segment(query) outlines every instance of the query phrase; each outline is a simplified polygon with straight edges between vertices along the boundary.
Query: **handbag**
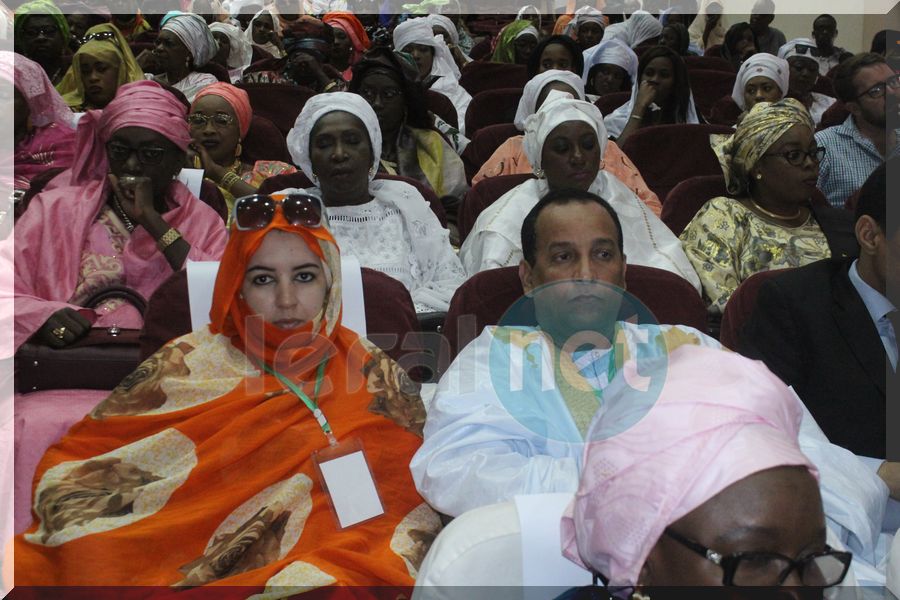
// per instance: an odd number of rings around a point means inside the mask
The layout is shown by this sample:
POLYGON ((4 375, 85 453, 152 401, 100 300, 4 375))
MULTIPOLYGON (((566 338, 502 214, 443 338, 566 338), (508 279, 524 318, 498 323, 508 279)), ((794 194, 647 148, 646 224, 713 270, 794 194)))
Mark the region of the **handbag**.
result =
MULTIPOLYGON (((38 343, 29 341, 21 346, 15 356, 15 390, 21 393, 53 389, 92 389, 111 390, 140 364, 139 329, 105 328, 93 328, 83 337, 64 348, 57 349, 38 343)), ((107 300, 119 298, 131 304, 144 316, 147 302, 140 294, 129 288, 117 285, 104 288, 93 295, 83 304, 87 308, 94 308, 107 300)))

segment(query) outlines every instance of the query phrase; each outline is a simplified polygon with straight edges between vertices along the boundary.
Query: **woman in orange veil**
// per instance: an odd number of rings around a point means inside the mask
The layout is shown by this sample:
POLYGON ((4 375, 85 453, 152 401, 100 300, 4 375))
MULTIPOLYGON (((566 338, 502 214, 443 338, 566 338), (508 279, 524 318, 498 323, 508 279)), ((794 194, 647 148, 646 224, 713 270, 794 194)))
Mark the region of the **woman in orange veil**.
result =
POLYGON ((425 415, 417 387, 391 359, 341 325, 341 287, 339 251, 313 199, 301 200, 305 224, 286 216, 288 201, 276 197, 274 213, 259 229, 241 230, 234 224, 216 280, 210 326, 173 340, 145 362, 44 456, 35 475, 32 528, 15 539, 15 583, 19 586, 243 586, 274 599, 326 586, 409 586, 441 522, 417 494, 407 465, 419 445, 425 415), (329 430, 340 444, 361 441, 384 511, 381 515, 342 530, 317 474, 312 455, 329 447, 329 430), (328 426, 320 426, 303 397, 320 408, 328 426))

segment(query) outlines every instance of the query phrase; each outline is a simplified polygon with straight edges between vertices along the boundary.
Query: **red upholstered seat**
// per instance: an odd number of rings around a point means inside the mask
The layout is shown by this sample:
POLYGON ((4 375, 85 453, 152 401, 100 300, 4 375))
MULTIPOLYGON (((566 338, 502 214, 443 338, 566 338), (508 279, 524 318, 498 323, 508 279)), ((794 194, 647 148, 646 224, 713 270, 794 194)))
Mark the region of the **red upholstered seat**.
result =
MULTIPOLYGON (((381 273, 364 267, 362 271, 362 276, 366 323, 369 339, 402 364, 405 356, 418 347, 416 333, 418 326, 414 305, 408 291, 399 281, 381 273)), ((143 328, 140 335, 141 361, 155 352, 167 342, 192 330, 186 270, 182 269, 163 282, 149 299, 143 328)))
POLYGON ((490 36, 485 37, 473 47, 469 55, 473 61, 478 61, 489 58, 491 46, 491 40, 490 36))
MULTIPOLYGON (((307 188, 314 187, 308 177, 301 170, 295 173, 279 175, 266 179, 257 190, 262 194, 267 194, 290 188, 307 188)), ((427 201, 443 227, 447 228, 447 220, 446 213, 440 201, 433 190, 421 182, 405 177, 383 173, 378 173, 375 178, 406 182, 416 188, 427 201)))
POLYGON ((291 164, 291 157, 285 141, 285 137, 270 119, 257 115, 253 115, 248 133, 242 141, 242 157, 245 162, 252 164, 259 160, 280 161, 291 164))
POLYGON ((196 69, 199 72, 211 74, 215 76, 219 82, 232 83, 227 69, 218 64, 210 62, 205 65, 196 69))
POLYGON ((487 126, 505 123, 513 123, 520 99, 523 92, 522 88, 503 88, 483 91, 474 96, 466 112, 466 135, 471 138, 474 133, 487 126))
POLYGON ((732 134, 733 130, 729 127, 721 125, 693 124, 679 124, 677 125, 664 125, 639 129, 626 140, 621 149, 635 164, 648 186, 661 199, 665 198, 669 191, 680 182, 693 176, 721 174, 721 169, 718 160, 710 147, 709 135, 713 133, 732 134))
POLYGON ((251 65, 255 63, 267 60, 273 60, 274 56, 269 52, 265 50, 261 47, 255 44, 252 44, 251 47, 252 50, 251 65))
POLYGON ((850 115, 849 111, 843 103, 839 100, 837 100, 824 112, 816 131, 820 131, 829 127, 842 124, 850 115))
POLYGON ((701 69, 689 72, 690 85, 698 114, 704 118, 708 116, 714 103, 724 96, 730 95, 733 89, 736 77, 736 73, 732 71, 728 72, 724 71, 706 70, 701 69))
POLYGON ((602 96, 594 103, 605 117, 607 116, 629 101, 631 97, 631 91, 625 91, 623 92, 616 92, 602 96))
POLYGON ((682 57, 690 74, 694 70, 714 70, 727 72, 735 70, 730 62, 720 56, 696 56, 692 55, 682 57))
POLYGON ((508 139, 522 133, 511 123, 502 123, 495 125, 491 125, 480 129, 474 133, 469 144, 461 155, 466 171, 467 181, 471 184, 472 179, 497 149, 501 145, 508 139))
POLYGON ((428 106, 428 110, 432 112, 454 127, 459 128, 458 114, 455 106, 449 98, 438 92, 431 90, 426 90, 426 101, 428 106))
POLYGON ((724 58, 722 55, 723 44, 715 44, 705 49, 703 57, 713 57, 724 58))
MULTIPOLYGON (((511 305, 523 296, 523 289, 518 276, 517 267, 506 267, 481 272, 466 281, 456 292, 450 304, 444 326, 444 333, 447 339, 450 355, 442 358, 441 365, 444 370, 460 350, 479 335, 485 326, 498 324, 511 305)), ((684 279, 670 272, 650 267, 629 265, 626 271, 626 289, 654 315, 658 323, 686 325, 707 333, 707 315, 704 303, 695 289, 684 279)), ((626 318, 635 314, 634 309, 630 307, 619 316, 626 318)), ((534 324, 533 319, 529 322, 507 324, 534 324)))
POLYGON ((474 61, 462 67, 459 83, 473 97, 482 91, 501 88, 523 88, 528 80, 526 65, 474 61))
POLYGON ((740 335, 745 324, 752 314, 755 307, 758 293, 762 285, 771 278, 787 270, 787 269, 764 271, 756 273, 741 283, 729 299, 723 313, 719 340, 724 346, 738 352, 740 335))
POLYGON ((285 137, 293 126, 306 101, 316 93, 307 87, 284 84, 256 83, 241 83, 236 86, 245 89, 248 93, 254 114, 267 118, 275 124, 285 137))
POLYGON ((460 241, 464 241, 482 211, 511 189, 529 179, 534 178, 533 174, 528 173, 524 174, 503 175, 482 180, 468 191, 459 210, 457 226, 459 231, 460 241))
POLYGON ((661 219, 675 235, 680 235, 695 215, 710 198, 727 195, 724 176, 720 174, 694 177, 689 178, 675 186, 664 200, 661 215, 661 219))
POLYGON ((827 76, 819 76, 812 90, 814 92, 824 94, 832 97, 836 97, 832 79, 827 76))
POLYGON ((199 197, 201 200, 215 210, 218 215, 222 218, 223 222, 227 222, 228 214, 228 209, 223 195, 221 191, 215 183, 208 179, 204 178, 202 182, 199 197))
POLYGON ((742 112, 740 108, 730 95, 728 95, 721 98, 713 104, 707 119, 709 123, 720 125, 734 125, 742 112))

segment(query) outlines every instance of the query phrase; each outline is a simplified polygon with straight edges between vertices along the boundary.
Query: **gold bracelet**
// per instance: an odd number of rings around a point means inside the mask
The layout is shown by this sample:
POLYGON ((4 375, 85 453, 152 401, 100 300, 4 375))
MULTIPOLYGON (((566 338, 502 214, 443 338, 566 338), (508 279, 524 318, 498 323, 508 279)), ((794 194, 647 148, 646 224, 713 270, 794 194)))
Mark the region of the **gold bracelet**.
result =
POLYGON ((642 116, 632 114, 632 115, 628 118, 633 119, 640 121, 642 120, 642 116))
POLYGON ((172 244, 183 236, 174 228, 169 228, 157 241, 158 249, 163 252, 172 244))
POLYGON ((222 178, 220 183, 223 188, 230 191, 234 184, 240 181, 242 181, 239 175, 229 170, 222 178))
POLYGON ((340 85, 341 82, 336 79, 331 81, 323 87, 323 92, 328 92, 340 85))

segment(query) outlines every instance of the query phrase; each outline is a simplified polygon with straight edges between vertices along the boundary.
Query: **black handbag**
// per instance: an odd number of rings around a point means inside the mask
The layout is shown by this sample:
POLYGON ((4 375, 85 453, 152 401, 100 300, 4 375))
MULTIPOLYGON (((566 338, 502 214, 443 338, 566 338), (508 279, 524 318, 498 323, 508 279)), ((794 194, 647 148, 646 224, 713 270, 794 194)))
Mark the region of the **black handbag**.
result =
MULTIPOLYGON (((83 337, 65 348, 57 349, 38 343, 29 341, 22 345, 15 356, 15 390, 21 393, 53 389, 92 389, 111 390, 140 364, 139 329, 105 328, 93 328, 83 337)), ((84 303, 86 308, 94 308, 106 300, 120 298, 132 304, 143 315, 146 310, 147 302, 140 294, 124 286, 111 286, 96 293, 84 303)))

